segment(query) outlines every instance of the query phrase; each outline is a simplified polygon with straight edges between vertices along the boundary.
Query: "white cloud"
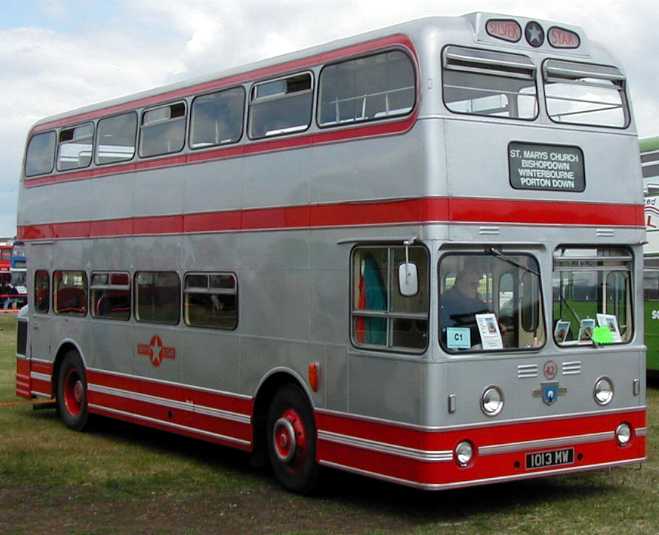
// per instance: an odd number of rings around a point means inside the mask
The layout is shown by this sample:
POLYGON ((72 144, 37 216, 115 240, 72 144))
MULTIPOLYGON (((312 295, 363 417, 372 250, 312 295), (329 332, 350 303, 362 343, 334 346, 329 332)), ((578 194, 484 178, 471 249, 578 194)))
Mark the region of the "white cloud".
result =
MULTIPOLYGON (((377 0, 319 2, 315 0, 225 0, 122 0, 105 9, 101 18, 95 18, 93 5, 86 3, 85 19, 76 32, 71 29, 69 4, 60 0, 42 0, 39 16, 49 18, 56 29, 65 20, 68 28, 59 31, 35 27, 0 29, 0 68, 3 75, 3 97, 0 101, 0 167, 5 172, 0 178, 0 204, 6 214, 15 207, 16 186, 25 137, 29 125, 44 116, 206 72, 212 72, 407 20, 430 15, 456 15, 480 9, 549 19, 583 26, 590 37, 611 47, 626 67, 630 79, 640 133, 645 136, 659 133, 659 107, 656 89, 659 85, 659 11, 650 0, 636 1, 632 10, 628 3, 610 0, 577 3, 566 0, 531 4, 517 0, 444 2, 433 0, 388 3, 377 0)), ((14 214, 0 217, 0 235, 14 232, 14 214)))

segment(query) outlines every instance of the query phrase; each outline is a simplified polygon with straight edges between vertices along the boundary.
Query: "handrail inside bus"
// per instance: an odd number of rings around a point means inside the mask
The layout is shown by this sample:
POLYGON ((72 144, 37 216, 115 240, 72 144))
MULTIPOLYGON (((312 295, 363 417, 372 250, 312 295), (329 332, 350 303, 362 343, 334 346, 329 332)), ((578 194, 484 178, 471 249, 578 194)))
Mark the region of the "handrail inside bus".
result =
POLYGON ((608 71, 597 65, 572 64, 567 62, 559 62, 548 60, 544 65, 543 70, 547 81, 553 81, 552 76, 562 80, 566 78, 574 79, 577 78, 583 78, 600 79, 615 82, 620 82, 625 80, 625 76, 615 67, 606 67, 608 71))
POLYGON ((445 69, 482 72, 496 72, 501 75, 509 77, 531 79, 535 77, 536 67, 531 59, 523 55, 489 51, 480 49, 472 49, 455 46, 450 46, 445 49, 443 62, 445 69), (512 71, 508 69, 516 69, 512 71))

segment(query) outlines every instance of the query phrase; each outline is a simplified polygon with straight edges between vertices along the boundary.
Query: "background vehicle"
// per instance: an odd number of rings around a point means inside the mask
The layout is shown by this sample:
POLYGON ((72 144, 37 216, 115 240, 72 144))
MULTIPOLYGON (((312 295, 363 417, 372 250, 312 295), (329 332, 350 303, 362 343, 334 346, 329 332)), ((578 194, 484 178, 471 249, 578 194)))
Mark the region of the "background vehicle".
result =
POLYGON ((27 273, 25 251, 25 244, 21 241, 14 241, 11 256, 11 265, 10 269, 11 275, 11 284, 16 290, 16 299, 15 297, 16 307, 19 309, 27 303, 27 273))
POLYGON ((425 489, 442 489, 604 468, 645 460, 645 361, 640 293, 645 235, 637 140, 621 66, 579 28, 551 22, 478 13, 462 17, 430 18, 391 27, 209 77, 95 105, 38 122, 30 131, 19 195, 19 237, 28 247, 29 335, 17 353, 17 394, 56 397, 63 421, 73 429, 84 429, 89 414, 105 415, 247 450, 270 461, 282 485, 303 492, 313 488, 320 464, 425 489))
POLYGON ((642 170, 645 190, 647 193, 645 203, 645 218, 648 244, 644 247, 645 259, 644 282, 645 317, 648 372, 659 373, 659 195, 659 138, 648 138, 640 140, 642 170))

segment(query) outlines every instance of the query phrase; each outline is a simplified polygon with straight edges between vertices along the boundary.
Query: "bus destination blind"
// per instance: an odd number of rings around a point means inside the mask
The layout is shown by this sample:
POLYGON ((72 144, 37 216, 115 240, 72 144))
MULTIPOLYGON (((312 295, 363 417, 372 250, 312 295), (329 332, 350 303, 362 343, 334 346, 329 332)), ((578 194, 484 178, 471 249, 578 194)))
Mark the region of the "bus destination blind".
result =
POLYGON ((583 192, 585 188, 585 178, 583 152, 579 147, 511 142, 508 147, 509 169, 509 179, 513 188, 518 189, 549 191, 583 192))

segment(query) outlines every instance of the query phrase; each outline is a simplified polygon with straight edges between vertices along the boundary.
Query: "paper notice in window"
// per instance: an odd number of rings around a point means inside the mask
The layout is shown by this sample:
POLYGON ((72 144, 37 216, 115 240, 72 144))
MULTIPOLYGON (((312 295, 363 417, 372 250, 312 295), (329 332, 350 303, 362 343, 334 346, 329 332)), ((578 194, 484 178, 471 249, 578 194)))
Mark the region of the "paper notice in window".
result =
POLYGON ((608 328, 611 332, 613 336, 613 342, 618 343, 622 342, 618 324, 617 319, 615 315, 603 314, 596 314, 597 320, 599 326, 608 328))
POLYGON ((490 313, 486 314, 476 314, 475 316, 481 338, 482 348, 484 350, 495 350, 502 349, 503 347, 502 339, 497 320, 495 314, 490 313))

